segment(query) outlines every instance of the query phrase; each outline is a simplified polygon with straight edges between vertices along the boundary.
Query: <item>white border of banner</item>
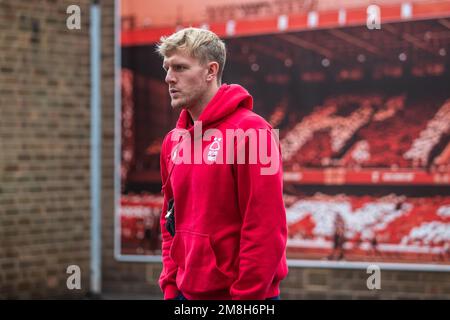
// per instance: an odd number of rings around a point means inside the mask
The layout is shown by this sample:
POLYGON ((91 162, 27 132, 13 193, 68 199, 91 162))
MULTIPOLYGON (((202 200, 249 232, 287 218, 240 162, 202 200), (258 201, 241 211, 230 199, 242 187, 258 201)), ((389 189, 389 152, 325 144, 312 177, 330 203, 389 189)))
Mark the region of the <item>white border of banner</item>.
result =
POLYGON ((121 0, 115 0, 115 10, 114 49, 115 56, 114 63, 114 84, 115 88, 114 95, 114 172, 114 246, 114 256, 117 261, 125 261, 120 253, 121 242, 120 239, 121 226, 120 217, 121 180, 120 174, 121 162, 121 92, 121 64, 122 66, 121 52, 121 0))
MULTIPOLYGON (((381 270, 390 270, 413 271, 436 272, 450 272, 450 265, 425 264, 403 263, 389 263, 372 261, 368 262, 333 261, 312 260, 288 259, 287 262, 289 267, 309 268, 330 269, 343 269, 366 270, 371 265, 375 265, 379 266, 381 270)), ((115 256, 117 260, 123 262, 138 262, 149 263, 162 262, 162 259, 160 255, 156 256, 134 255, 120 255, 119 257, 115 256)))

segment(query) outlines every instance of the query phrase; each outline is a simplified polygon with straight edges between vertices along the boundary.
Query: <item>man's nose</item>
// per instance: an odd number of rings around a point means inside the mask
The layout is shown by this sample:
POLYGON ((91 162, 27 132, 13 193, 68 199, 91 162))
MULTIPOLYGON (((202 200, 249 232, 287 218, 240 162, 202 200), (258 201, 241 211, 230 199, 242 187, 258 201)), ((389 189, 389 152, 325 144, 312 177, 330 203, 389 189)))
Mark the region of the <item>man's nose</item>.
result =
POLYGON ((165 81, 167 84, 174 83, 176 80, 172 73, 170 69, 169 69, 166 74, 165 81))

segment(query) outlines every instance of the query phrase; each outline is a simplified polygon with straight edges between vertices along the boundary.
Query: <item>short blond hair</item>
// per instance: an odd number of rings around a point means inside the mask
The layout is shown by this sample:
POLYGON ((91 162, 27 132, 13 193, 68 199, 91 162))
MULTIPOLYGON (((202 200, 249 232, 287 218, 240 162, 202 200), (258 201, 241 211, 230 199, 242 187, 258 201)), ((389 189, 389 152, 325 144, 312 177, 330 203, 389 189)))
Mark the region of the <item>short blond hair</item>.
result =
POLYGON ((223 72, 226 60, 226 50, 225 43, 214 33, 208 30, 204 29, 190 27, 182 29, 167 37, 161 37, 160 42, 157 46, 156 50, 162 58, 169 56, 177 50, 185 50, 192 56, 197 59, 203 64, 214 61, 218 63, 219 67, 217 78, 218 85, 220 85, 223 72))

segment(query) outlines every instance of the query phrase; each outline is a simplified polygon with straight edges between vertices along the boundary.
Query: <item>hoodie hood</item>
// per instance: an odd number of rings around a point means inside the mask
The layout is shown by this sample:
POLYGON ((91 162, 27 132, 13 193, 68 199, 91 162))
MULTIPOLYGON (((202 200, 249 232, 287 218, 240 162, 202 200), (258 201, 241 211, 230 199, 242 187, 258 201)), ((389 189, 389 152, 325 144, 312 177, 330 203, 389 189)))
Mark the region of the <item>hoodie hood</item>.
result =
MULTIPOLYGON (((253 99, 246 89, 236 84, 226 85, 228 84, 223 84, 202 112, 198 120, 202 122, 203 129, 233 113, 238 108, 245 108, 251 110, 253 109, 253 99)), ((176 125, 177 129, 193 129, 192 122, 189 112, 185 109, 183 109, 180 114, 179 118, 176 125)))

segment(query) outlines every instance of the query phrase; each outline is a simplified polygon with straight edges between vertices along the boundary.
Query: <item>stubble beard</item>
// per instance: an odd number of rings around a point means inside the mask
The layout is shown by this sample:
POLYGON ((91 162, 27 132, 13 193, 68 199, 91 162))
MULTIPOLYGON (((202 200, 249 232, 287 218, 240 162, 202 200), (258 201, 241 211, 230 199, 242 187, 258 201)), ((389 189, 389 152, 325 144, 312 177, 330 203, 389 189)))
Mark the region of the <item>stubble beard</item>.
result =
POLYGON ((202 92, 200 90, 199 92, 195 92, 191 94, 191 95, 187 97, 185 96, 180 99, 179 99, 175 102, 172 98, 171 105, 174 110, 187 109, 187 110, 191 108, 200 101, 202 96, 202 92))
POLYGON ((172 109, 176 111, 177 111, 183 108, 183 104, 181 102, 177 102, 175 103, 172 99, 171 103, 172 109))
POLYGON ((171 102, 172 109, 177 111, 185 107, 187 102, 186 99, 178 99, 175 101, 172 97, 171 102))

